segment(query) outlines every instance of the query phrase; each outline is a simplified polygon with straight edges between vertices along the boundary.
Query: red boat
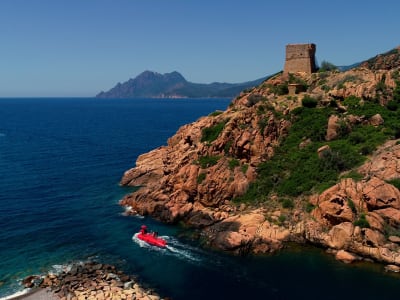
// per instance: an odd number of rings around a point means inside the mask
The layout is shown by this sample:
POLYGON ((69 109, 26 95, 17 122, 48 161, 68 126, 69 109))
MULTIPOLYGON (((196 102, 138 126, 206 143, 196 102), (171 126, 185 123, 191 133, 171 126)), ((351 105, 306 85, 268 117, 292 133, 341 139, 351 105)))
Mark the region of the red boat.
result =
POLYGON ((157 246, 160 247, 166 247, 167 242, 163 239, 157 236, 159 235, 155 232, 148 233, 147 230, 147 226, 143 225, 142 225, 139 233, 137 236, 139 239, 144 241, 151 245, 157 246))

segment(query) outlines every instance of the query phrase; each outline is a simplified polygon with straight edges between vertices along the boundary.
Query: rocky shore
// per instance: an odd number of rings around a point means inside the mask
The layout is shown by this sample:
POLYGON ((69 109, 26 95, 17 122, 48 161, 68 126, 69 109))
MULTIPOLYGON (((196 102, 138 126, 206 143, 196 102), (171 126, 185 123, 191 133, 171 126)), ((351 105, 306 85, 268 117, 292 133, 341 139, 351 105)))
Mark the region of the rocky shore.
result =
POLYGON ((47 297, 46 299, 77 300, 103 300, 107 299, 116 300, 124 299, 129 300, 163 300, 154 290, 145 288, 140 285, 136 278, 130 276, 119 270, 117 270, 115 266, 93 262, 84 263, 75 264, 58 274, 54 274, 50 273, 43 277, 34 275, 26 277, 23 281, 23 285, 27 288, 38 288, 44 290, 38 293, 36 292, 32 295, 23 296, 21 299, 29 299, 30 296, 47 297))

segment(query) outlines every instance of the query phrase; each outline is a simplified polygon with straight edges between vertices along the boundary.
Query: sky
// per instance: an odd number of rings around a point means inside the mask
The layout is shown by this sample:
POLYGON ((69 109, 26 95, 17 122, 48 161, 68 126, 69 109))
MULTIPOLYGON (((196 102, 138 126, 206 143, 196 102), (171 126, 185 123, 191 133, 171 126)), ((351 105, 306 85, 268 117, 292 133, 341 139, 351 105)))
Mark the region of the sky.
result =
POLYGON ((286 44, 299 43, 315 43, 317 47, 316 55, 318 62, 327 61, 339 66, 354 64, 390 50, 400 45, 400 17, 400 0, 304 0, 300 1, 288 0, 270 1, 264 0, 61 0, 0 0, 0 97, 92 97, 147 70, 163 73, 178 71, 189 81, 197 83, 225 82, 236 83, 254 80, 283 70, 286 44))

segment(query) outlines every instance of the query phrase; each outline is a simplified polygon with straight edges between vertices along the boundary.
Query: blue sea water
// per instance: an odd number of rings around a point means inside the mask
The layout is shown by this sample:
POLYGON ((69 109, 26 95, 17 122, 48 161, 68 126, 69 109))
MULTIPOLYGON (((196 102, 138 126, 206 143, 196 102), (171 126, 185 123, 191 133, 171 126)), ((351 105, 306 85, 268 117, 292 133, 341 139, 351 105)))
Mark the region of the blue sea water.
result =
POLYGON ((258 257, 234 257, 204 249, 194 241, 188 239, 184 228, 161 224, 149 218, 126 217, 117 202, 131 189, 118 186, 119 181, 124 171, 133 166, 138 155, 165 144, 168 138, 181 126, 218 109, 225 109, 230 101, 226 99, 138 99, 132 100, 79 98, 69 99, 0 99, 0 299, 22 289, 18 281, 28 274, 43 273, 72 262, 94 259, 116 265, 131 274, 136 274, 146 284, 173 299, 355 299, 388 299, 400 295, 400 277, 385 273, 381 264, 343 265, 319 249, 308 247, 292 247, 278 254, 258 257), (166 249, 156 249, 142 244, 131 236, 145 223, 168 239, 170 247, 166 249))

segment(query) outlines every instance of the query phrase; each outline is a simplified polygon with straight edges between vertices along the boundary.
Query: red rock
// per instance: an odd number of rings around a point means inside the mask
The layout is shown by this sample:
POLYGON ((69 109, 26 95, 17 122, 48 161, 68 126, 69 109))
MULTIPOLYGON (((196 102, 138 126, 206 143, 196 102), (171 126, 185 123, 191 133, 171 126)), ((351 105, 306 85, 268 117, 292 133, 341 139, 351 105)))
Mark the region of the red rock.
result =
POLYGON ((351 263, 358 259, 355 255, 344 250, 339 250, 336 254, 336 259, 345 263, 351 263))

